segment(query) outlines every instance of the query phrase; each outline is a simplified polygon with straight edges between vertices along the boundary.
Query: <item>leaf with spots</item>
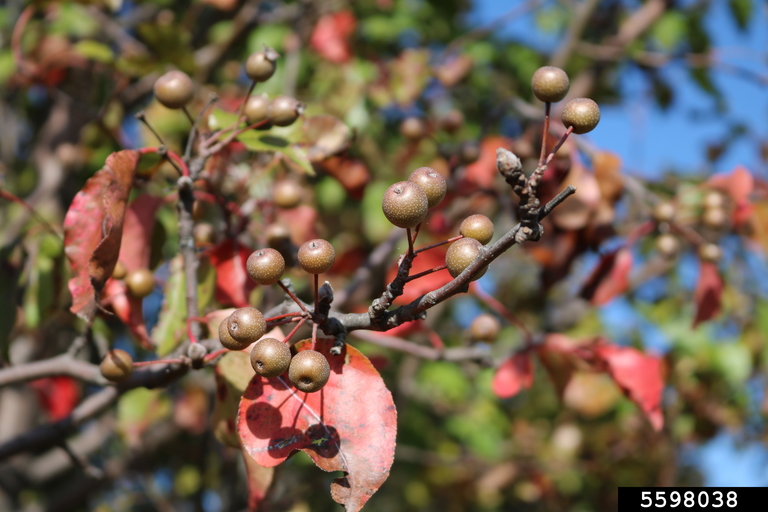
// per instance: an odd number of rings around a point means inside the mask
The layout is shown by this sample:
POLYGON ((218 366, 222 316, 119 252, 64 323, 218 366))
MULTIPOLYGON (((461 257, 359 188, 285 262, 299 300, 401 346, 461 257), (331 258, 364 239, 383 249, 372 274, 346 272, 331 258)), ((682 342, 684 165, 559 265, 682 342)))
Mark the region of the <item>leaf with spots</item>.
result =
POLYGON ((126 206, 140 153, 131 149, 110 154, 104 167, 92 176, 74 198, 64 219, 64 242, 66 255, 72 268, 74 276, 69 282, 69 288, 74 300, 70 310, 90 322, 98 309, 96 303, 117 262, 121 244, 126 206))
MULTIPOLYGON (((262 466, 271 467, 281 463, 298 450, 306 452, 320 468, 326 471, 343 471, 345 475, 333 481, 330 492, 334 500, 344 505, 347 512, 357 512, 386 480, 394 457, 396 426, 396 413, 392 396, 379 374, 365 356, 352 346, 345 345, 340 356, 329 355, 334 339, 319 339, 315 348, 328 358, 331 368, 330 379, 324 388, 315 393, 299 392, 285 376, 267 379, 257 376, 251 380, 240 402, 237 427, 245 450, 262 466)), ((311 349, 309 340, 296 344, 297 351, 311 349)))

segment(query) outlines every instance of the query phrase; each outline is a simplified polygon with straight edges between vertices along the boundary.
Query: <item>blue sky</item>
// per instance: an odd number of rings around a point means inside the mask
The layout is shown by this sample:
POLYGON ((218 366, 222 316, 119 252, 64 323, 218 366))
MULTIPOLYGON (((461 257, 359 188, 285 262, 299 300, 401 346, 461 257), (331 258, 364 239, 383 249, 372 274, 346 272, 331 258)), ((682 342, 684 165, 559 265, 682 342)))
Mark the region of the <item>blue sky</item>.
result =
MULTIPOLYGON (((690 80, 682 65, 671 64, 663 69, 663 73, 677 91, 677 99, 667 113, 658 109, 649 95, 645 81, 636 73, 625 73, 620 84, 625 97, 632 99, 621 105, 603 106, 601 124, 588 136, 596 146, 618 153, 624 162, 624 171, 649 179, 658 178, 669 169, 706 175, 716 172, 726 172, 741 164, 758 176, 768 178, 765 165, 761 161, 754 139, 768 140, 768 86, 754 83, 723 71, 716 72, 712 78, 724 95, 728 107, 724 115, 694 116, 697 111, 714 112, 714 101, 690 80), (726 135, 726 124, 736 122, 746 125, 750 135, 737 140, 714 166, 706 161, 706 145, 726 135)), ((683 460, 699 468, 707 486, 768 486, 768 451, 763 444, 738 442, 739 432, 723 432, 701 446, 688 445, 682 450, 683 460)), ((706 22, 716 50, 725 62, 742 67, 767 77, 768 20, 764 4, 758 0, 753 1, 754 12, 746 32, 739 31, 727 10, 727 1, 716 0, 706 22)), ((534 15, 528 14, 515 20, 500 31, 500 35, 531 44, 543 50, 555 49, 559 40, 555 35, 537 32, 534 15)), ((494 0, 478 0, 470 21, 476 25, 486 25, 522 2, 494 0)), ((616 301, 615 307, 625 307, 623 303, 616 301)))

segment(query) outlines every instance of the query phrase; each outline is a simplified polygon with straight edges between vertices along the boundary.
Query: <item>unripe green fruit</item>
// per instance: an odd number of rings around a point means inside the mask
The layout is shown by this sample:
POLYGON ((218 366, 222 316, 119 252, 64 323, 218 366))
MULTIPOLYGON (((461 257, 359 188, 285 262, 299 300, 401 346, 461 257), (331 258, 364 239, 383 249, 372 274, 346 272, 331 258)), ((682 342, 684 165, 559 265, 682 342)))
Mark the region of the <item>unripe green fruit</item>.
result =
POLYGON ((291 351, 288 345, 274 338, 264 338, 255 344, 251 352, 250 362, 255 372, 260 376, 269 378, 281 375, 287 371, 291 362, 291 351))
POLYGON ((119 382, 127 379, 132 374, 133 368, 133 359, 128 353, 120 349, 112 349, 106 354, 99 367, 102 375, 107 379, 114 382, 119 382))
POLYGON ((264 335, 266 331, 266 322, 262 314, 258 309, 251 307, 243 307, 234 311, 229 318, 227 323, 228 331, 234 340, 240 343, 252 343, 256 341, 264 335))
POLYGON ((134 297, 139 298, 144 298, 152 293, 155 285, 153 273, 149 269, 143 268, 129 273, 124 280, 129 294, 134 297))
POLYGON ((417 140, 423 138, 426 134, 427 129, 426 125, 422 119, 417 117, 408 117, 403 120, 400 126, 400 132, 405 137, 412 140, 417 140))
POLYGON ((298 261, 303 270, 311 274, 320 274, 326 272, 332 267, 335 260, 335 251, 332 245, 328 241, 321 239, 315 239, 304 243, 298 250, 298 261))
MULTIPOLYGON (((463 238, 452 243, 446 252, 445 263, 450 274, 454 279, 460 274, 482 253, 483 247, 480 242, 472 238, 463 238)), ((487 266, 476 274, 472 280, 476 280, 483 276, 487 270, 487 266)))
POLYGON ((279 96, 272 100, 267 110, 267 117, 272 124, 276 126, 289 126, 297 119, 304 110, 304 104, 291 97, 283 96, 279 96))
POLYGON ((722 251, 719 246, 713 243, 708 243, 700 246, 698 250, 699 257, 702 261, 712 263, 717 263, 721 259, 722 255, 722 251))
POLYGON ((267 80, 274 74, 276 67, 275 62, 279 55, 276 51, 269 47, 265 47, 264 51, 252 53, 246 61, 245 66, 246 75, 255 82, 263 82, 267 80))
POLYGON ((382 209, 387 219, 394 225, 401 228, 409 228, 414 227, 423 221, 428 213, 429 201, 425 192, 418 184, 408 181, 401 181, 390 186, 384 194, 382 202, 382 209))
POLYGON ((166 73, 156 80, 154 84, 154 95, 161 104, 170 109, 180 109, 190 102, 194 94, 194 89, 192 81, 188 75, 181 71, 173 70, 166 73))
POLYGON ((674 205, 670 202, 665 201, 657 204, 653 211, 653 216, 656 221, 660 223, 671 222, 674 218, 676 214, 676 209, 674 205))
POLYGON ((276 206, 286 209, 294 208, 300 204, 302 200, 304 191, 302 186, 296 181, 292 179, 282 179, 274 183, 272 196, 276 206))
POLYGON ((673 258, 679 253, 680 247, 680 243, 677 237, 669 233, 665 233, 657 237, 655 245, 657 250, 660 254, 662 256, 666 258, 673 258))
POLYGON ((567 74, 562 69, 551 66, 544 66, 536 70, 532 77, 531 84, 534 95, 541 101, 550 103, 560 101, 567 95, 569 88, 569 79, 567 74))
POLYGON ((460 226, 460 234, 465 237, 475 239, 484 245, 490 242, 494 233, 494 226, 492 221, 487 216, 480 214, 474 214, 464 219, 460 226))
POLYGON ((218 331, 219 339, 222 345, 229 350, 238 351, 247 348, 252 342, 240 342, 234 339, 229 332, 228 325, 229 317, 226 317, 219 325, 218 331))
POLYGON ((267 95, 263 94, 251 95, 246 101, 244 109, 244 114, 249 125, 255 124, 264 120, 267 119, 267 114, 269 106, 271 102, 267 95))
POLYGON ((470 326, 470 334, 473 340, 477 341, 481 341, 489 343, 496 341, 501 327, 497 318, 487 313, 484 313, 477 316, 472 322, 470 326))
POLYGON ((575 98, 567 103, 562 112, 562 122, 566 128, 573 127, 573 133, 582 134, 590 132, 598 125, 601 116, 599 107, 596 102, 588 98, 575 98))
POLYGON ((445 196, 447 191, 447 184, 444 178, 435 170, 430 167, 420 167, 412 172, 409 177, 408 181, 416 184, 424 190, 428 200, 428 208, 432 208, 441 202, 445 196))
POLYGON ((309 393, 319 391, 328 382, 330 375, 330 366, 325 356, 319 352, 312 350, 304 350, 297 353, 291 360, 289 370, 289 379, 297 389, 309 393))
POLYGON ((255 282, 261 285, 271 285, 280 280, 285 270, 285 261, 282 255, 276 250, 272 248, 265 248, 254 251, 248 258, 246 264, 246 268, 249 275, 255 282))

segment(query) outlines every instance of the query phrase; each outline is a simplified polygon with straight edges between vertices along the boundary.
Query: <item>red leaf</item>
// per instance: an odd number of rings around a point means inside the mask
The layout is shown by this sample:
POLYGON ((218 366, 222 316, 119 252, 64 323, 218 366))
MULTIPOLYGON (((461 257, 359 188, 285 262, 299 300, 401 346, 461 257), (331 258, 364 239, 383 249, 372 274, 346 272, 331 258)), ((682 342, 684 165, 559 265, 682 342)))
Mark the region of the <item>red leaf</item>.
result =
POLYGON ((211 263, 216 269, 215 299, 226 308, 230 306, 239 307, 249 306, 249 293, 256 287, 256 283, 248 276, 246 268, 246 261, 252 250, 234 239, 228 238, 208 252, 211 263))
POLYGON ((707 182, 708 185, 722 190, 728 194, 732 199, 736 207, 733 216, 733 225, 739 226, 746 222, 753 212, 753 207, 749 199, 755 185, 753 176, 747 169, 742 166, 738 166, 728 174, 721 174, 711 177, 707 182))
POLYGON ((593 304, 599 306, 604 305, 627 290, 629 286, 629 275, 633 261, 631 253, 627 248, 623 247, 605 254, 601 257, 600 261, 582 288, 580 296, 593 304))
POLYGON ((714 317, 720 312, 721 306, 721 300, 724 284, 720 275, 716 264, 703 261, 700 264, 700 274, 694 296, 697 310, 692 328, 695 328, 702 322, 708 321, 714 317))
POLYGON ((152 233, 156 218, 156 212, 163 202, 161 198, 143 194, 135 198, 128 206, 123 227, 123 233, 128 243, 121 245, 118 259, 125 265, 128 271, 144 268, 148 268, 150 260, 152 233))
POLYGON ((112 309, 117 317, 123 322, 142 345, 145 348, 152 350, 154 348, 148 334, 143 316, 142 303, 142 299, 133 296, 128 293, 126 285, 123 280, 110 279, 107 283, 104 292, 104 304, 112 309))
POLYGON ((354 33, 357 23, 355 16, 351 11, 344 10, 331 14, 325 15, 320 17, 311 36, 310 45, 320 56, 334 63, 340 64, 348 62, 353 56, 348 38, 354 33))
POLYGON ((628 397, 641 408, 648 418, 655 430, 659 431, 663 426, 664 420, 661 408, 662 393, 664 385, 662 375, 660 358, 647 355, 632 347, 621 347, 613 344, 599 343, 594 347, 594 354, 606 364, 608 372, 617 384, 628 397))
POLYGON ((279 209, 277 212, 277 223, 288 228, 293 243, 299 246, 307 241, 319 237, 315 227, 317 220, 317 212, 313 207, 306 205, 301 205, 290 209, 279 209))
POLYGON ((65 376, 56 376, 32 380, 30 384, 34 391, 41 406, 48 414, 50 421, 58 421, 68 416, 76 406, 80 397, 80 388, 77 382, 73 378, 65 376))
MULTIPOLYGON (((252 379, 240 402, 238 418, 238 430, 245 450, 262 466, 271 467, 280 464, 299 449, 308 454, 320 468, 326 471, 345 471, 345 476, 335 480, 331 487, 331 494, 334 500, 344 505, 347 512, 358 512, 386 479, 394 457, 396 426, 396 413, 392 396, 378 373, 364 355, 350 345, 345 345, 340 356, 329 355, 334 339, 319 339, 315 348, 327 357, 332 369, 330 379, 323 389, 315 393, 304 393, 296 390, 285 376, 267 379, 257 376, 252 379)), ((295 345, 298 351, 312 348, 308 340, 295 345)))
POLYGON ((527 389, 531 387, 533 383, 533 370, 530 351, 523 351, 509 358, 497 369, 492 381, 492 388, 495 394, 501 398, 509 398, 515 395, 523 389, 527 389))
POLYGON ((67 212, 64 221, 64 242, 66 254, 75 276, 69 281, 69 288, 73 298, 73 305, 69 309, 90 323, 97 309, 96 302, 107 280, 111 276, 118 258, 121 243, 126 204, 139 158, 139 153, 132 150, 125 150, 111 154, 107 159, 105 166, 94 174, 75 197, 67 212))
POLYGON ((488 189, 492 188, 498 172, 496 165, 496 150, 500 147, 512 147, 512 141, 508 138, 497 136, 489 136, 482 140, 480 146, 480 156, 476 161, 466 167, 463 186, 459 188, 467 193, 465 186, 469 186, 472 189, 479 188, 488 189))
MULTIPOLYGON (((447 270, 441 270, 409 282, 405 285, 404 292, 402 296, 395 300, 395 304, 407 304, 423 295, 439 288, 453 280, 447 270)), ((413 265, 409 274, 414 275, 438 266, 445 264, 445 254, 448 246, 441 246, 419 254, 413 261, 413 265)), ((397 265, 395 264, 387 271, 387 283, 391 283, 397 274, 397 265)))

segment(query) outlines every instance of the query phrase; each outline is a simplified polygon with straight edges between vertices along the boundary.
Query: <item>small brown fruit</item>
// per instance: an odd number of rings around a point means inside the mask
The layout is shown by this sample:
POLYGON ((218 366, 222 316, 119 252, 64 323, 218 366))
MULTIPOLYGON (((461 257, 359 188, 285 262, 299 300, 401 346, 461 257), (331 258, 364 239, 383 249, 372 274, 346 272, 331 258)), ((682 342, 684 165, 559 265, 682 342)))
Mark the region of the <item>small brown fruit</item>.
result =
POLYGON ((285 270, 285 261, 282 255, 276 250, 272 248, 265 248, 254 251, 248 258, 246 264, 247 271, 250 277, 257 283, 261 285, 271 285, 280 280, 285 270))
POLYGON ((582 134, 590 132, 598 125, 601 116, 599 107, 596 102, 588 98, 575 98, 567 103, 562 112, 562 121, 566 128, 573 127, 573 133, 582 134))
POLYGON ((332 267, 335 260, 335 251, 332 245, 327 241, 323 239, 315 239, 304 243, 298 250, 298 261, 303 270, 311 274, 321 274, 328 271, 332 267))
POLYGON ((192 81, 186 73, 178 70, 173 70, 166 73, 156 80, 154 84, 154 95, 161 104, 170 109, 179 109, 187 105, 194 95, 194 89, 192 81))
POLYGON ((401 181, 390 186, 384 194, 382 202, 382 209, 387 219, 394 225, 401 228, 409 228, 414 227, 423 221, 428 213, 429 201, 425 192, 418 184, 408 181, 401 181))
POLYGON ((279 54, 273 49, 265 46, 264 51, 256 52, 251 54, 246 61, 245 66, 246 75, 255 82, 263 82, 269 79, 274 74, 276 67, 275 61, 279 58, 279 54))
POLYGON ((671 222, 674 218, 676 214, 676 209, 674 205, 670 202, 665 201, 657 204, 653 211, 653 217, 657 222, 662 223, 671 222))
POLYGON ((196 247, 207 247, 211 246, 215 243, 216 233, 212 224, 208 223, 199 223, 194 226, 193 235, 196 247))
POLYGON ((470 326, 470 334, 473 340, 477 341, 481 341, 489 343, 496 341, 501 328, 500 323, 496 317, 486 313, 484 313, 477 316, 472 322, 470 326))
POLYGON ((248 124, 250 125, 255 124, 267 119, 267 114, 270 103, 270 100, 266 94, 257 94, 249 97, 246 102, 244 109, 244 113, 248 124))
POLYGON ((127 269, 124 263, 118 260, 116 264, 112 274, 112 278, 120 280, 125 278, 127 274, 127 269))
POLYGON ((262 314, 258 309, 251 307, 244 307, 236 309, 229 318, 227 324, 228 330, 233 339, 240 343, 252 343, 256 341, 264 335, 266 331, 266 322, 262 314))
POLYGON ((330 366, 325 356, 319 352, 312 350, 304 350, 297 353, 291 360, 289 370, 289 380, 300 390, 309 393, 319 391, 328 382, 330 375, 330 366))
POLYGON ((125 283, 129 294, 137 298, 143 298, 149 295, 153 292, 155 284, 153 273, 149 269, 143 268, 129 273, 125 278, 125 283))
POLYGON ((719 246, 713 243, 707 243, 699 246, 698 252, 700 259, 705 262, 713 263, 717 263, 721 259, 722 255, 722 251, 719 246))
POLYGON ((491 241, 494 233, 494 226, 492 221, 487 216, 480 214, 474 214, 464 219, 460 226, 460 234, 465 237, 474 239, 485 245, 491 241))
POLYGON ((534 72, 531 82, 533 93, 540 101, 552 103, 560 101, 567 95, 569 88, 569 78, 565 71, 557 67, 551 66, 543 66, 534 72))
POLYGON ((459 110, 453 109, 446 113, 440 120, 440 127, 445 131, 452 134, 459 130, 464 123, 464 116, 459 110))
POLYGON ((288 345, 274 338, 264 338, 255 344, 251 352, 250 362, 255 372, 260 376, 269 378, 281 375, 287 371, 291 363, 291 351, 288 345))
POLYGON ((226 317, 219 325, 218 333, 221 344, 227 349, 237 351, 247 348, 252 342, 239 342, 232 337, 229 332, 228 325, 229 317, 226 317))
POLYGON ((707 208, 702 215, 702 221, 704 225, 712 229, 721 229, 728 223, 728 216, 724 208, 720 207, 716 207, 714 208, 707 208))
POLYGON ((725 198, 723 194, 719 191, 715 190, 709 190, 704 196, 702 200, 702 204, 703 208, 708 209, 723 208, 725 205, 725 198))
POLYGON ((276 206, 286 209, 294 208, 300 204, 302 200, 304 191, 302 186, 296 180, 290 179, 281 179, 283 180, 276 181, 273 186, 273 200, 276 206))
POLYGON ((270 104, 267 111, 267 117, 272 124, 276 126, 289 126, 303 113, 305 106, 294 98, 285 96, 277 96, 270 104))
MULTIPOLYGON (((465 270, 483 251, 483 247, 480 242, 472 238, 463 238, 452 243, 446 253, 445 262, 450 275, 455 278, 465 270)), ((487 270, 487 266, 476 274, 472 280, 476 280, 483 276, 487 270)))
POLYGON ((428 208, 432 208, 441 202, 445 196, 447 191, 447 184, 443 176, 431 167, 420 167, 413 171, 408 178, 409 182, 415 183, 423 189, 427 197, 428 203, 428 208))
POLYGON ((403 120, 400 125, 400 133, 406 138, 414 141, 423 138, 426 134, 427 130, 425 122, 420 117, 408 117, 403 120))
POLYGON ((132 374, 133 368, 133 359, 126 351, 119 349, 112 349, 106 354, 99 367, 102 375, 107 379, 114 382, 119 382, 127 379, 132 374))
POLYGON ((657 251, 665 258, 674 258, 680 252, 680 243, 677 237, 669 233, 665 233, 657 237, 655 244, 657 251))

